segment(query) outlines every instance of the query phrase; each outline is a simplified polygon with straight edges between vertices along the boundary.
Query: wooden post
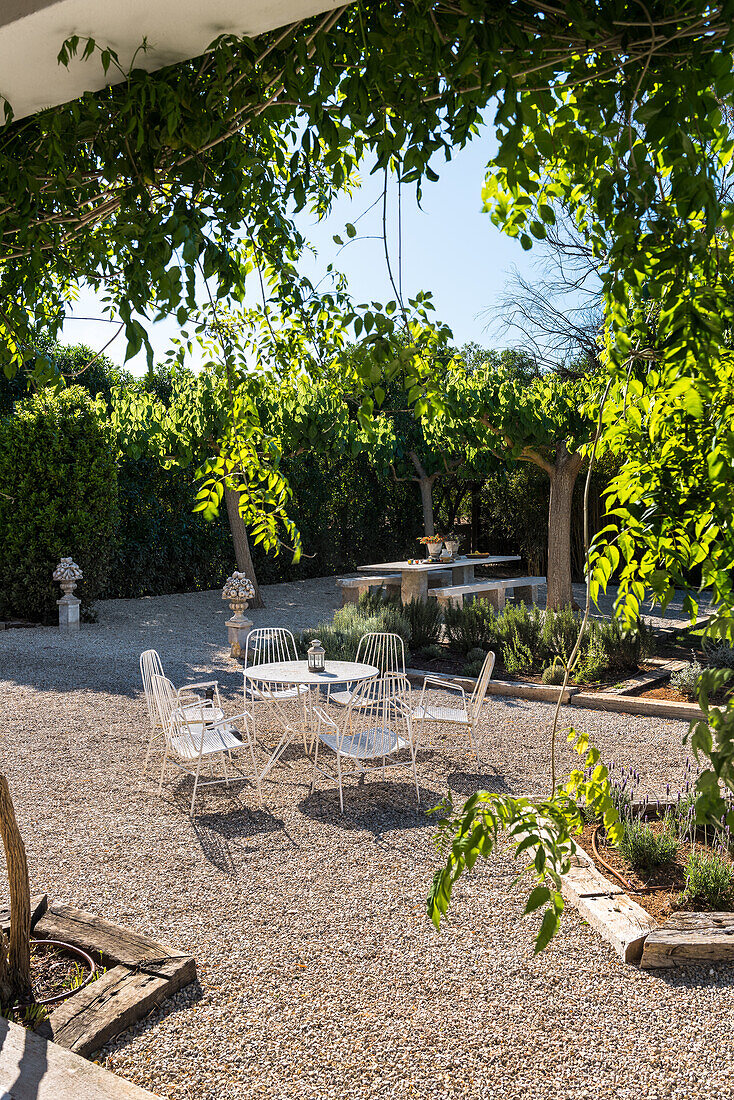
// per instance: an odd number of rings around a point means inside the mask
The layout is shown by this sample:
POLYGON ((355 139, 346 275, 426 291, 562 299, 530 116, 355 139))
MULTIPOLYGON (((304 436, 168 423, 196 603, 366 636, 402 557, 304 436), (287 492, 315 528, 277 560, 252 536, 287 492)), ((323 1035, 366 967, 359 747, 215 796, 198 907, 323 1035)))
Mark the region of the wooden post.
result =
POLYGON ((31 991, 30 958, 30 939, 31 905, 26 851, 17 823, 7 780, 4 776, 0 775, 0 831, 4 847, 10 892, 11 914, 9 949, 3 933, 0 945, 0 1000, 4 1005, 18 997, 26 997, 31 991))

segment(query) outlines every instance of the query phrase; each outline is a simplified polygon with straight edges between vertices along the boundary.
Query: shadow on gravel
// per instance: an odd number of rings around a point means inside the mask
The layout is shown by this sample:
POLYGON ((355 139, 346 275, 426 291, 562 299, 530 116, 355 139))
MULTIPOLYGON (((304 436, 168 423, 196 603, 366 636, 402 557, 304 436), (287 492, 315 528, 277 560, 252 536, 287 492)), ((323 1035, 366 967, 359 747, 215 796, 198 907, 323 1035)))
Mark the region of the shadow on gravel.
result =
MULTIPOLYGON (((131 649, 126 638, 115 644, 114 639, 93 635, 58 635, 50 639, 38 633, 38 645, 31 655, 27 649, 13 647, 13 631, 3 631, 0 640, 1 680, 40 691, 110 694, 138 700, 145 706, 139 663, 142 650, 151 646, 141 643, 131 649)), ((198 646, 189 660, 168 654, 162 645, 160 651, 165 673, 178 688, 189 682, 217 680, 224 698, 241 701, 243 681, 241 670, 231 668, 231 662, 212 645, 208 655, 204 646, 198 646)))
POLYGON ((299 810, 307 817, 315 821, 349 830, 369 831, 376 839, 391 831, 425 827, 431 821, 426 812, 442 801, 442 795, 421 785, 420 790, 421 803, 417 806, 415 788, 412 783, 393 782, 367 778, 359 781, 348 779, 344 784, 344 813, 340 812, 338 788, 318 788, 306 798, 299 803, 299 810))
POLYGON ((668 969, 654 969, 642 971, 646 976, 650 976, 665 982, 669 987, 679 990, 698 990, 723 989, 734 990, 734 963, 726 964, 719 962, 708 962, 700 964, 676 967, 668 969))
POLYGON ((448 774, 447 779, 447 784, 450 790, 469 796, 480 790, 501 794, 511 794, 515 793, 503 775, 498 774, 492 775, 485 772, 474 772, 459 771, 448 774))
MULTIPOLYGON (((201 802, 197 791, 197 812, 192 824, 192 829, 204 856, 209 862, 224 874, 236 877, 241 869, 242 860, 235 858, 248 851, 247 845, 237 844, 234 851, 229 841, 242 841, 269 833, 286 832, 285 824, 281 819, 262 809, 246 805, 239 801, 236 793, 224 787, 202 792, 201 802), (222 808, 214 808, 213 804, 222 808)), ((173 793, 173 798, 178 808, 184 813, 189 814, 192 783, 188 779, 180 783, 173 793)))

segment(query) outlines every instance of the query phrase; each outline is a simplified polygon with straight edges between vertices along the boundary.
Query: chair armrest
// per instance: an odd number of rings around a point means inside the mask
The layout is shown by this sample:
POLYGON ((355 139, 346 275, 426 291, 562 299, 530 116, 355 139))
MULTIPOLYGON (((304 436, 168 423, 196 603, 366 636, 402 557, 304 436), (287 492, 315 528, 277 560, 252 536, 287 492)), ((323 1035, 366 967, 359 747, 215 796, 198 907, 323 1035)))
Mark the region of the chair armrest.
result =
POLYGON ((213 688, 218 689, 218 681, 214 680, 204 682, 187 684, 181 687, 178 691, 192 691, 195 689, 200 689, 213 688))
POLYGON ((429 675, 424 678, 420 701, 419 705, 422 706, 424 694, 428 685, 442 690, 458 692, 466 700, 466 694, 465 690, 461 685, 438 678, 434 676, 429 675))
POLYGON ((183 707, 195 704, 200 704, 203 708, 209 705, 209 700, 185 688, 181 688, 176 693, 175 707, 183 711, 183 707))
POLYGON ((238 721, 242 721, 246 724, 252 722, 252 717, 249 712, 245 711, 231 716, 226 716, 217 722, 211 723, 207 723, 210 729, 216 729, 219 727, 234 723, 238 721))

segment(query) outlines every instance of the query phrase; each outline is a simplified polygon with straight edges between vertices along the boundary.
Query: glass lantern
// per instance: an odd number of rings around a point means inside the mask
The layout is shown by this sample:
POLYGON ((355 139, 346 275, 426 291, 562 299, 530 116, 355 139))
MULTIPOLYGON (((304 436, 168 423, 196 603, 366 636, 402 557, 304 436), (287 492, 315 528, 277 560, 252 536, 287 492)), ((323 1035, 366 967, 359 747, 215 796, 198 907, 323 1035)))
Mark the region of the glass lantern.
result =
POLYGON ((308 663, 308 671, 314 673, 322 673, 325 669, 325 651, 319 639, 314 639, 307 651, 308 663))

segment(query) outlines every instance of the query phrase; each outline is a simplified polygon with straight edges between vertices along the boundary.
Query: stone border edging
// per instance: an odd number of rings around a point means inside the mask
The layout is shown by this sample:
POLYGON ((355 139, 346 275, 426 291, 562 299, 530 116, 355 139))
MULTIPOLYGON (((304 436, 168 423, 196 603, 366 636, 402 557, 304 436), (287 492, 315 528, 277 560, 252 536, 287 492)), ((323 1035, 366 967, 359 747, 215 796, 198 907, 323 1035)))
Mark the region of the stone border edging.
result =
POLYGON ((98 979, 60 1004, 37 1030, 40 1035, 75 1053, 89 1057, 111 1039, 137 1022, 163 1001, 196 978, 196 965, 193 956, 180 954, 171 947, 100 917, 61 903, 50 904, 35 926, 34 933, 38 939, 59 939, 80 946, 110 969, 98 979))
POLYGON ((600 710, 686 720, 691 721, 704 717, 697 704, 659 699, 643 699, 635 696, 602 692, 595 693, 577 691, 570 701, 571 705, 600 710))
POLYGON ((163 1098, 66 1049, 23 1026, 0 1018, 0 1096, 12 1097, 16 1100, 111 1100, 163 1100, 163 1098))

